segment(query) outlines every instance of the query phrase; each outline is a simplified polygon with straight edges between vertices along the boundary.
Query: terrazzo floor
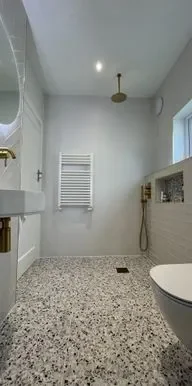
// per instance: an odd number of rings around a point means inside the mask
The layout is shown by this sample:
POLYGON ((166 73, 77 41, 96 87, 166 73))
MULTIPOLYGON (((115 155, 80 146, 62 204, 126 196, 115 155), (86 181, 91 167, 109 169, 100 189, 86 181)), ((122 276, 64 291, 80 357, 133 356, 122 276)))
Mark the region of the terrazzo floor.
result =
POLYGON ((192 357, 172 333, 163 320, 153 298, 149 278, 150 262, 143 257, 129 257, 124 258, 120 257, 92 258, 55 258, 41 259, 35 262, 20 280, 18 286, 17 303, 1 327, 0 336, 0 385, 20 385, 24 386, 49 385, 92 385, 96 386, 155 385, 192 385, 192 357), (130 271, 126 274, 120 274, 116 272, 116 267, 127 267, 130 271))

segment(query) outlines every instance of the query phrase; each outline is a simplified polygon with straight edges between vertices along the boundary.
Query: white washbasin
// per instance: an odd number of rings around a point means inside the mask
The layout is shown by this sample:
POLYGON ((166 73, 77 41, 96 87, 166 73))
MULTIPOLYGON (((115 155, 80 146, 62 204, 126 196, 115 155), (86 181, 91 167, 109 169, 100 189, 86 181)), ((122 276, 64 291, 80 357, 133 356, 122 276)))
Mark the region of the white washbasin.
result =
POLYGON ((0 190, 0 217, 8 217, 24 215, 29 215, 43 212, 45 208, 45 196, 43 192, 30 191, 20 190, 0 190))

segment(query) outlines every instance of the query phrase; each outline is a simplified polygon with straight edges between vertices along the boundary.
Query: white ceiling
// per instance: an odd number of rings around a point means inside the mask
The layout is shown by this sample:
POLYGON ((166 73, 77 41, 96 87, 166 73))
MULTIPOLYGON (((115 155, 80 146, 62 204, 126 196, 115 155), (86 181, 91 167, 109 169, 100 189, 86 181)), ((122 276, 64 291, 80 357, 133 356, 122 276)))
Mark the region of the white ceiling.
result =
POLYGON ((115 75, 118 71, 123 73, 122 88, 130 97, 139 97, 152 96, 156 91, 181 53, 192 36, 192 0, 22 0, 29 18, 44 74, 45 80, 45 91, 51 94, 74 95, 98 95, 109 96, 116 90, 115 75), (97 74, 94 69, 94 64, 97 59, 104 61, 105 67, 104 72, 97 74))

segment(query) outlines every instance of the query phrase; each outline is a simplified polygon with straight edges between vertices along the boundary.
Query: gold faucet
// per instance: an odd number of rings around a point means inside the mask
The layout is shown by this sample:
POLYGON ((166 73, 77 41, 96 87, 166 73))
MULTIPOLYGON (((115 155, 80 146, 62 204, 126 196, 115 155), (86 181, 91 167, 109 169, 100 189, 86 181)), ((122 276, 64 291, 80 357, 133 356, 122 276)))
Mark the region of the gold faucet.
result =
POLYGON ((9 158, 16 159, 16 155, 14 151, 6 147, 0 147, 0 159, 4 159, 5 163, 5 168, 7 165, 7 161, 9 158))

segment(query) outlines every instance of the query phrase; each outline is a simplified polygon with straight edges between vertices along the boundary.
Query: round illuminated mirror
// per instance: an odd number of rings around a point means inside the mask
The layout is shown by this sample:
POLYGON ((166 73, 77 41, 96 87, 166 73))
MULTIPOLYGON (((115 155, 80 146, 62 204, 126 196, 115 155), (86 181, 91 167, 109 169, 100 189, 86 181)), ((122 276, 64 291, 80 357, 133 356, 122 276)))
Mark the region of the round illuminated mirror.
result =
POLYGON ((0 21, 0 124, 8 125, 12 123, 16 119, 18 112, 19 108, 20 96, 19 89, 18 76, 15 59, 11 45, 8 37, 1 20, 0 21))

